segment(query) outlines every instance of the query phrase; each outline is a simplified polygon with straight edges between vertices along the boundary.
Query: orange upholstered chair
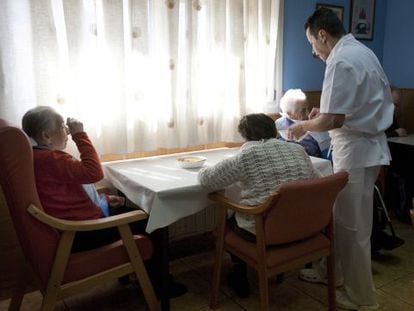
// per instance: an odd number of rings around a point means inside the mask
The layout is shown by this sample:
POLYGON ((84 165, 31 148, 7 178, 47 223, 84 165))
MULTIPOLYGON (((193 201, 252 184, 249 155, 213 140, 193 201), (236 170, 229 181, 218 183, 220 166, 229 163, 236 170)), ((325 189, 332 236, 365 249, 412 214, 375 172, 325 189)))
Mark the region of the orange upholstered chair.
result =
POLYGON ((332 211, 335 200, 338 194, 347 182, 348 176, 347 172, 340 172, 330 176, 316 179, 284 183, 277 188, 273 196, 259 206, 246 206, 235 203, 226 198, 220 193, 213 193, 208 196, 220 206, 216 254, 210 307, 214 310, 217 306, 223 251, 225 250, 235 255, 257 270, 259 279, 261 310, 269 310, 268 278, 273 276, 302 266, 309 262, 327 256, 329 310, 335 310, 335 283, 332 211), (256 222, 256 243, 246 241, 233 232, 226 224, 227 209, 255 216, 256 222))
POLYGON ((31 271, 43 295, 43 300, 41 310, 53 310, 56 301, 78 292, 83 292, 93 286, 108 280, 129 274, 135 273, 150 309, 159 310, 159 304, 142 261, 151 258, 153 249, 151 241, 147 237, 138 235, 132 235, 128 224, 146 218, 146 214, 141 211, 135 211, 116 216, 94 220, 78 221, 69 221, 55 218, 48 215, 43 211, 36 189, 34 175, 32 149, 26 135, 19 129, 10 125, 0 118, 0 182, 10 213, 27 265, 23 268, 18 288, 12 298, 9 310, 19 310, 24 294, 24 285, 31 276, 27 275, 27 270, 31 271), (110 227, 118 227, 122 239, 118 241, 97 249, 71 254, 72 244, 76 231, 83 231, 103 229, 110 227))

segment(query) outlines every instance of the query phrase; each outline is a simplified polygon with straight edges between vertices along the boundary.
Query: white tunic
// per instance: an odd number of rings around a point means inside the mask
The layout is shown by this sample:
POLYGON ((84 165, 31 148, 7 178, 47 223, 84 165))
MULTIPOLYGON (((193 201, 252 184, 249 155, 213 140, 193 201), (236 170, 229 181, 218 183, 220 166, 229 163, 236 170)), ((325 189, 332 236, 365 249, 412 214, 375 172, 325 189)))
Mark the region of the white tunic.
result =
POLYGON ((326 69, 321 98, 320 113, 345 114, 345 120, 342 127, 330 131, 333 148, 333 159, 335 170, 359 168, 381 165, 388 165, 391 159, 384 130, 392 124, 394 107, 392 100, 388 81, 382 68, 375 54, 364 45, 356 40, 352 35, 348 34, 340 39, 326 60, 326 69))

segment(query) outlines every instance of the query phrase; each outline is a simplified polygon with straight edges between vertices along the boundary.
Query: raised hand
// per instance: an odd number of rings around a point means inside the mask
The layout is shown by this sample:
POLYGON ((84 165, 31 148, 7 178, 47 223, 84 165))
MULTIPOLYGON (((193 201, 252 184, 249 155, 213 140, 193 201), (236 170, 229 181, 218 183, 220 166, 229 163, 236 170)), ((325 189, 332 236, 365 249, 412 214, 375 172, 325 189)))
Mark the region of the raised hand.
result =
POLYGON ((82 132, 84 131, 83 124, 83 123, 78 120, 74 118, 67 118, 67 119, 66 123, 68 128, 71 135, 73 135, 77 133, 82 132))

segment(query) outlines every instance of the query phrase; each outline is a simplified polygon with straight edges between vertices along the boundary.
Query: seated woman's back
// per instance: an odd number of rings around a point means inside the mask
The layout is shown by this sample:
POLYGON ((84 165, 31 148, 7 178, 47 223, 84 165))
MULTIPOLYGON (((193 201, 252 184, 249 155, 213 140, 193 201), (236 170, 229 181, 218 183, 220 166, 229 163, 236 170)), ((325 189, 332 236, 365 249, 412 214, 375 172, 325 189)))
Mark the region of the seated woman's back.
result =
MULTIPOLYGON (((201 185, 209 189, 214 190, 222 189, 234 183, 239 182, 241 190, 240 196, 241 198, 240 203, 247 205, 257 205, 265 201, 281 183, 295 180, 308 179, 318 177, 318 173, 314 169, 309 157, 301 146, 296 144, 275 139, 277 133, 275 125, 273 120, 264 114, 255 114, 246 116, 240 121, 239 130, 242 136, 246 138, 247 142, 242 146, 239 154, 231 158, 226 159, 212 167, 208 167, 199 171, 199 180, 201 185)), ((254 219, 249 216, 237 214, 236 219, 239 226, 244 229, 254 233, 254 219)))
POLYGON ((294 180, 307 179, 317 177, 309 157, 301 146, 296 144, 282 141, 275 139, 271 139, 242 149, 238 157, 240 157, 240 166, 241 174, 240 178, 241 188, 241 203, 248 205, 256 205, 264 202, 281 183, 294 180))

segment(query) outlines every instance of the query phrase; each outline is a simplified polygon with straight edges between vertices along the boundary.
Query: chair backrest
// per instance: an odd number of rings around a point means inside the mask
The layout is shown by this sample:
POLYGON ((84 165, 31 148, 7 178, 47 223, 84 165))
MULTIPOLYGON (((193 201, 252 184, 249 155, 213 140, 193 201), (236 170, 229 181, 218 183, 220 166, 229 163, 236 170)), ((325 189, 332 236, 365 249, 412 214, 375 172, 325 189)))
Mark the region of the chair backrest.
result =
POLYGON ((266 245, 283 244, 307 238, 316 234, 328 225, 331 219, 333 206, 338 194, 346 184, 348 179, 348 172, 340 172, 329 176, 308 180, 295 181, 282 184, 277 189, 272 201, 270 209, 265 218, 264 223, 265 241, 266 245))
POLYGON ((26 259, 45 287, 48 279, 60 236, 58 232, 50 227, 41 223, 33 217, 27 212, 27 208, 31 203, 41 209, 40 201, 37 192, 35 183, 33 163, 33 152, 30 144, 28 138, 22 130, 10 125, 4 120, 0 118, 0 182, 13 223, 23 252, 26 259))

